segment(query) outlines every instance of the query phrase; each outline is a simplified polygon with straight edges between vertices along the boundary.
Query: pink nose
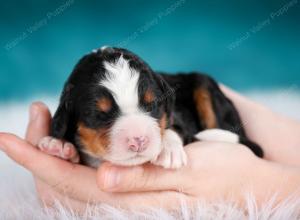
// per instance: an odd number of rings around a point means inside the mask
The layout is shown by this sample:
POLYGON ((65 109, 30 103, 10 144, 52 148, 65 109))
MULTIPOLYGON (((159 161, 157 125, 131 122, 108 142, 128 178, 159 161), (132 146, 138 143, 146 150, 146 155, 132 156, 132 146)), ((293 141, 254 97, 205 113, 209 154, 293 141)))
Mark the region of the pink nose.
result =
POLYGON ((142 151, 146 150, 148 142, 148 137, 144 136, 138 136, 140 137, 135 137, 128 139, 128 146, 130 151, 137 152, 144 152, 142 151))

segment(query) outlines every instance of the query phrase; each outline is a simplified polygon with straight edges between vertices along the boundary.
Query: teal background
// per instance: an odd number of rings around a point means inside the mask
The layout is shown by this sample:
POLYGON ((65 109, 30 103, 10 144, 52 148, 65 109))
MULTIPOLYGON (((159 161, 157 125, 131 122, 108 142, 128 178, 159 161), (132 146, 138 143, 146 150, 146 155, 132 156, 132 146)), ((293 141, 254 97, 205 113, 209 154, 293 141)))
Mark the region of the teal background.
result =
POLYGON ((279 0, 261 1, 238 1, 194 1, 190 0, 172 1, 168 0, 164 1, 155 0, 151 1, 123 1, 119 0, 107 1, 41 1, 35 0, 19 1, 1 1, 0 16, 1 31, 0 40, 0 101, 15 100, 20 100, 39 95, 57 95, 60 91, 65 80, 80 57, 93 49, 106 45, 125 47, 137 53, 151 65, 154 69, 174 72, 196 70, 205 72, 210 74, 220 81, 239 90, 258 89, 297 88, 300 83, 300 2, 279 0), (287 4, 292 4, 283 14, 271 19, 271 15, 287 4), (235 41, 236 47, 229 49, 235 41), (62 10, 64 4, 70 5, 62 10))

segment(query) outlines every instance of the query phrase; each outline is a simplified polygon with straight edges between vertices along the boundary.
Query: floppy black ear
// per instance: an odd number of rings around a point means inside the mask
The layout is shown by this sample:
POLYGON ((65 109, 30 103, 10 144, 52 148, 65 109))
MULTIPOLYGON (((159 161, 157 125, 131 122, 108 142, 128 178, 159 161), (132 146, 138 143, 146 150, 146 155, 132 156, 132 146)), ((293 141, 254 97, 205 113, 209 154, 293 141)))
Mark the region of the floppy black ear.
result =
POLYGON ((177 88, 172 88, 162 76, 158 74, 155 74, 155 77, 156 81, 160 88, 162 92, 162 96, 158 98, 158 102, 163 102, 165 107, 165 111, 166 111, 168 117, 170 117, 172 111, 174 107, 176 95, 175 97, 175 89, 177 88))
POLYGON ((62 138, 66 139, 68 129, 70 126, 70 120, 72 112, 72 106, 73 104, 71 100, 70 93, 71 90, 73 86, 69 84, 64 87, 64 90, 61 96, 59 105, 56 111, 52 120, 51 126, 50 135, 56 138, 62 139, 62 138))

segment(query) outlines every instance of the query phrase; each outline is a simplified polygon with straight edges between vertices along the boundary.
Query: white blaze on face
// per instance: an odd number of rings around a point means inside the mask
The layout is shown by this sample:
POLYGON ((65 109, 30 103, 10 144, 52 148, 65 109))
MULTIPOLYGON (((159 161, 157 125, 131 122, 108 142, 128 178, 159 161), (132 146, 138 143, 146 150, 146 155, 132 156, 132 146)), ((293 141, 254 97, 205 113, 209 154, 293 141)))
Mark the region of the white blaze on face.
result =
POLYGON ((102 85, 111 91, 114 98, 120 108, 122 113, 127 114, 132 113, 136 113, 139 111, 138 106, 138 85, 139 73, 134 69, 130 68, 129 63, 122 56, 114 63, 104 62, 104 66, 107 72, 107 79, 101 82, 101 86, 102 85))
POLYGON ((141 73, 130 67, 128 61, 123 58, 121 55, 120 58, 114 63, 104 62, 104 66, 107 72, 106 77, 100 84, 110 90, 121 112, 121 116, 116 121, 112 127, 110 132, 111 146, 109 146, 109 152, 103 158, 109 160, 112 162, 123 165, 134 165, 143 163, 151 160, 159 154, 161 150, 161 142, 160 129, 157 121, 139 108, 138 86, 139 74, 141 73), (142 140, 144 141, 141 145, 141 142, 135 140, 142 140))

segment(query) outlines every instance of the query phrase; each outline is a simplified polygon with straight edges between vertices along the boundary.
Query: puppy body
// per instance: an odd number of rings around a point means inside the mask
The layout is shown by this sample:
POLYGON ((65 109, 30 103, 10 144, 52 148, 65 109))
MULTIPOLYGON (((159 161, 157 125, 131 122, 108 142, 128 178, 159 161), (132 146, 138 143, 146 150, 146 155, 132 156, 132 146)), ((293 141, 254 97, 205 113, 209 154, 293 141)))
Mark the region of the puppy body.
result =
POLYGON ((263 153, 260 147, 247 138, 238 114, 233 104, 220 90, 216 82, 208 76, 200 73, 181 73, 174 75, 163 73, 155 72, 142 60, 134 54, 124 49, 116 48, 104 48, 96 51, 83 57, 75 67, 65 86, 61 97, 59 106, 52 121, 51 134, 54 138, 63 139, 74 144, 80 154, 81 163, 95 167, 101 159, 107 160, 120 165, 134 165, 149 162, 169 168, 178 168, 186 164, 187 159, 182 146, 197 140, 215 140, 245 143, 256 155, 262 157, 263 153))
POLYGON ((232 102, 222 93, 217 83, 210 76, 197 72, 193 72, 189 73, 179 73, 174 75, 170 74, 160 73, 162 76, 174 90, 175 102, 172 113, 172 127, 182 138, 185 145, 196 140, 225 141, 225 142, 240 143, 244 144, 252 150, 258 157, 263 157, 263 151, 258 145, 248 139, 243 127, 238 113, 232 102), (222 130, 231 131, 226 133, 222 130))

